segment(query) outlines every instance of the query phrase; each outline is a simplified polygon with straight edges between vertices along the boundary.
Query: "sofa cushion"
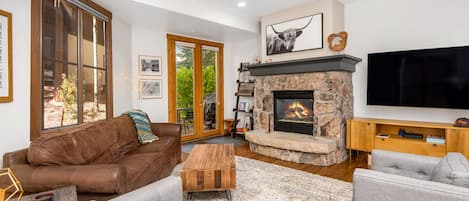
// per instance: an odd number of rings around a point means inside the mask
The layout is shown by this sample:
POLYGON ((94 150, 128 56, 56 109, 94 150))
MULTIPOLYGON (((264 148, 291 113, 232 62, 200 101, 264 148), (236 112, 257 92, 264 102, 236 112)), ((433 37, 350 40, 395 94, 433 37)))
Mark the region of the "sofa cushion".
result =
POLYGON ((159 139, 152 131, 150 121, 147 114, 141 110, 133 110, 126 113, 132 118, 133 122, 134 122, 137 133, 138 140, 140 144, 143 144, 150 143, 159 139))
POLYGON ((148 184, 165 177, 169 175, 174 166, 172 165, 167 165, 171 163, 168 155, 164 153, 144 153, 140 154, 129 154, 120 159, 117 163, 124 166, 127 172, 127 181, 128 191, 133 190, 148 184))
POLYGON ((148 144, 140 145, 139 148, 133 151, 129 152, 129 154, 148 153, 152 153, 163 152, 168 150, 177 143, 174 142, 178 139, 176 137, 168 136, 163 136, 159 138, 161 140, 148 144))
MULTIPOLYGON (((127 181, 126 170, 122 165, 116 164, 98 164, 94 165, 85 165, 63 166, 42 166, 18 165, 14 165, 11 167, 26 192, 31 193, 41 192, 68 186, 76 186, 78 192, 111 193, 123 193, 127 192, 127 181)), ((65 199, 56 199, 60 201, 65 199)))
POLYGON ((84 124, 79 126, 52 131, 42 135, 37 139, 32 142, 28 151, 28 162, 34 165, 80 165, 94 163, 108 163, 116 160, 120 157, 119 152, 119 145, 117 142, 118 137, 116 130, 115 122, 111 120, 105 120, 90 124, 84 124))
POLYGON ((371 169, 376 170, 382 172, 414 178, 422 180, 431 180, 432 174, 434 168, 441 160, 441 158, 432 157, 428 156, 420 156, 416 157, 414 154, 394 152, 393 151, 379 150, 376 149, 372 151, 372 164, 371 169))
POLYGON ((124 114, 112 120, 116 121, 115 122, 118 134, 118 138, 117 141, 119 145, 119 149, 120 153, 119 153, 121 156, 133 150, 137 149, 140 145, 138 141, 136 133, 136 129, 132 120, 129 116, 124 114))
POLYGON ((450 184, 469 188, 469 163, 465 157, 460 153, 456 153, 452 152, 454 153, 449 153, 441 159, 440 163, 434 168, 432 176, 432 181, 450 184))

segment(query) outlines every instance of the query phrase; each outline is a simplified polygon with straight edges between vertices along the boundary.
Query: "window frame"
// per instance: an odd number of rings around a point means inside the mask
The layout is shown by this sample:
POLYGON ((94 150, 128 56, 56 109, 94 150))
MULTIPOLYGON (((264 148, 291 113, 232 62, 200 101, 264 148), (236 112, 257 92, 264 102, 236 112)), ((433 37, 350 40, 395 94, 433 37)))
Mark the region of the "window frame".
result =
MULTIPOLYGON (((43 103, 42 98, 43 82, 42 73, 43 69, 42 54, 42 4, 44 0, 35 0, 31 2, 31 48, 30 52, 31 62, 30 105, 30 141, 40 137, 43 131, 43 103)), ((107 28, 105 42, 107 44, 106 49, 106 62, 107 66, 106 75, 106 83, 107 87, 106 94, 107 98, 106 102, 107 106, 106 111, 106 119, 113 118, 113 106, 112 63, 112 13, 106 9, 90 0, 78 0, 82 3, 94 9, 107 17, 109 21, 105 24, 107 28)), ((83 117, 77 117, 80 119, 77 125, 83 124, 83 117)), ((83 68, 83 63, 76 67, 79 68, 83 68)), ((57 127, 49 130, 59 129, 64 127, 57 127)), ((77 51, 82 52, 82 47, 77 51)), ((77 95, 82 97, 82 92, 77 95)), ((84 81, 81 78, 79 82, 84 81)), ((79 87, 79 92, 82 87, 79 87)))

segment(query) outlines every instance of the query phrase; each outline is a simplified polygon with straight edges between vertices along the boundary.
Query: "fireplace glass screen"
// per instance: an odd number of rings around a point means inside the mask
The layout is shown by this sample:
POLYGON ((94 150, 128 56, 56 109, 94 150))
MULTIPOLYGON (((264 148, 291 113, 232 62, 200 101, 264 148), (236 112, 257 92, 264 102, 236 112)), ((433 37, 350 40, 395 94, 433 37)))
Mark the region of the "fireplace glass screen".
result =
POLYGON ((314 100, 313 91, 274 91, 274 130, 279 131, 291 132, 312 135, 314 126, 313 123, 314 117, 313 106, 314 100))
POLYGON ((277 105, 276 111, 277 121, 283 122, 296 123, 300 123, 313 124, 313 112, 312 108, 313 104, 313 99, 276 99, 276 107, 277 105))

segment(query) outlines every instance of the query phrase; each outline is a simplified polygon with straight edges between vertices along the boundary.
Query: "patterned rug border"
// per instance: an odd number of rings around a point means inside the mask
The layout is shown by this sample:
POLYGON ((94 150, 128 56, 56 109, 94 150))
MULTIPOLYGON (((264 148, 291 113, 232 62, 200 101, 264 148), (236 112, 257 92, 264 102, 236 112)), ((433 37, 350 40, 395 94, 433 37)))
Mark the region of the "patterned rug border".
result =
MULTIPOLYGON (((263 161, 249 158, 240 156, 235 156, 235 160, 237 158, 241 158, 247 160, 249 160, 257 162, 262 163, 265 165, 269 165, 281 168, 285 168, 291 170, 297 171, 311 175, 319 177, 324 178, 331 180, 335 180, 341 182, 347 183, 349 184, 353 184, 350 182, 345 181, 338 179, 332 178, 309 172, 302 170, 295 169, 293 168, 280 165, 263 161)), ((313 166, 312 164, 311 166, 313 166)))
MULTIPOLYGON (((237 176, 237 187, 232 193, 234 201, 352 201, 352 184, 348 182, 308 172, 258 160, 239 156, 235 156, 237 176)), ((225 192, 206 192, 204 193, 195 193, 193 197, 194 201, 222 201, 227 200, 225 192)))

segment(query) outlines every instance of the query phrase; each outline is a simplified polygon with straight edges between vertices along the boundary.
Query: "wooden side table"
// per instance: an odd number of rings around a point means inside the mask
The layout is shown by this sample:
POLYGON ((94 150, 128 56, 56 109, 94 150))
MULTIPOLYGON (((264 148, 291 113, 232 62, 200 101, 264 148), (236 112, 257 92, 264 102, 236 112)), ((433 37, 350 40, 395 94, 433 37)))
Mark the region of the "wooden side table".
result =
POLYGON ((37 196, 46 195, 53 195, 53 200, 64 201, 76 201, 78 200, 77 197, 76 187, 74 186, 68 186, 70 187, 66 187, 62 188, 34 194, 26 196, 21 198, 21 201, 33 201, 37 196))
POLYGON ((225 118, 224 123, 226 127, 228 129, 224 131, 224 135, 229 135, 231 132, 233 128, 234 124, 234 119, 226 119, 225 118))

